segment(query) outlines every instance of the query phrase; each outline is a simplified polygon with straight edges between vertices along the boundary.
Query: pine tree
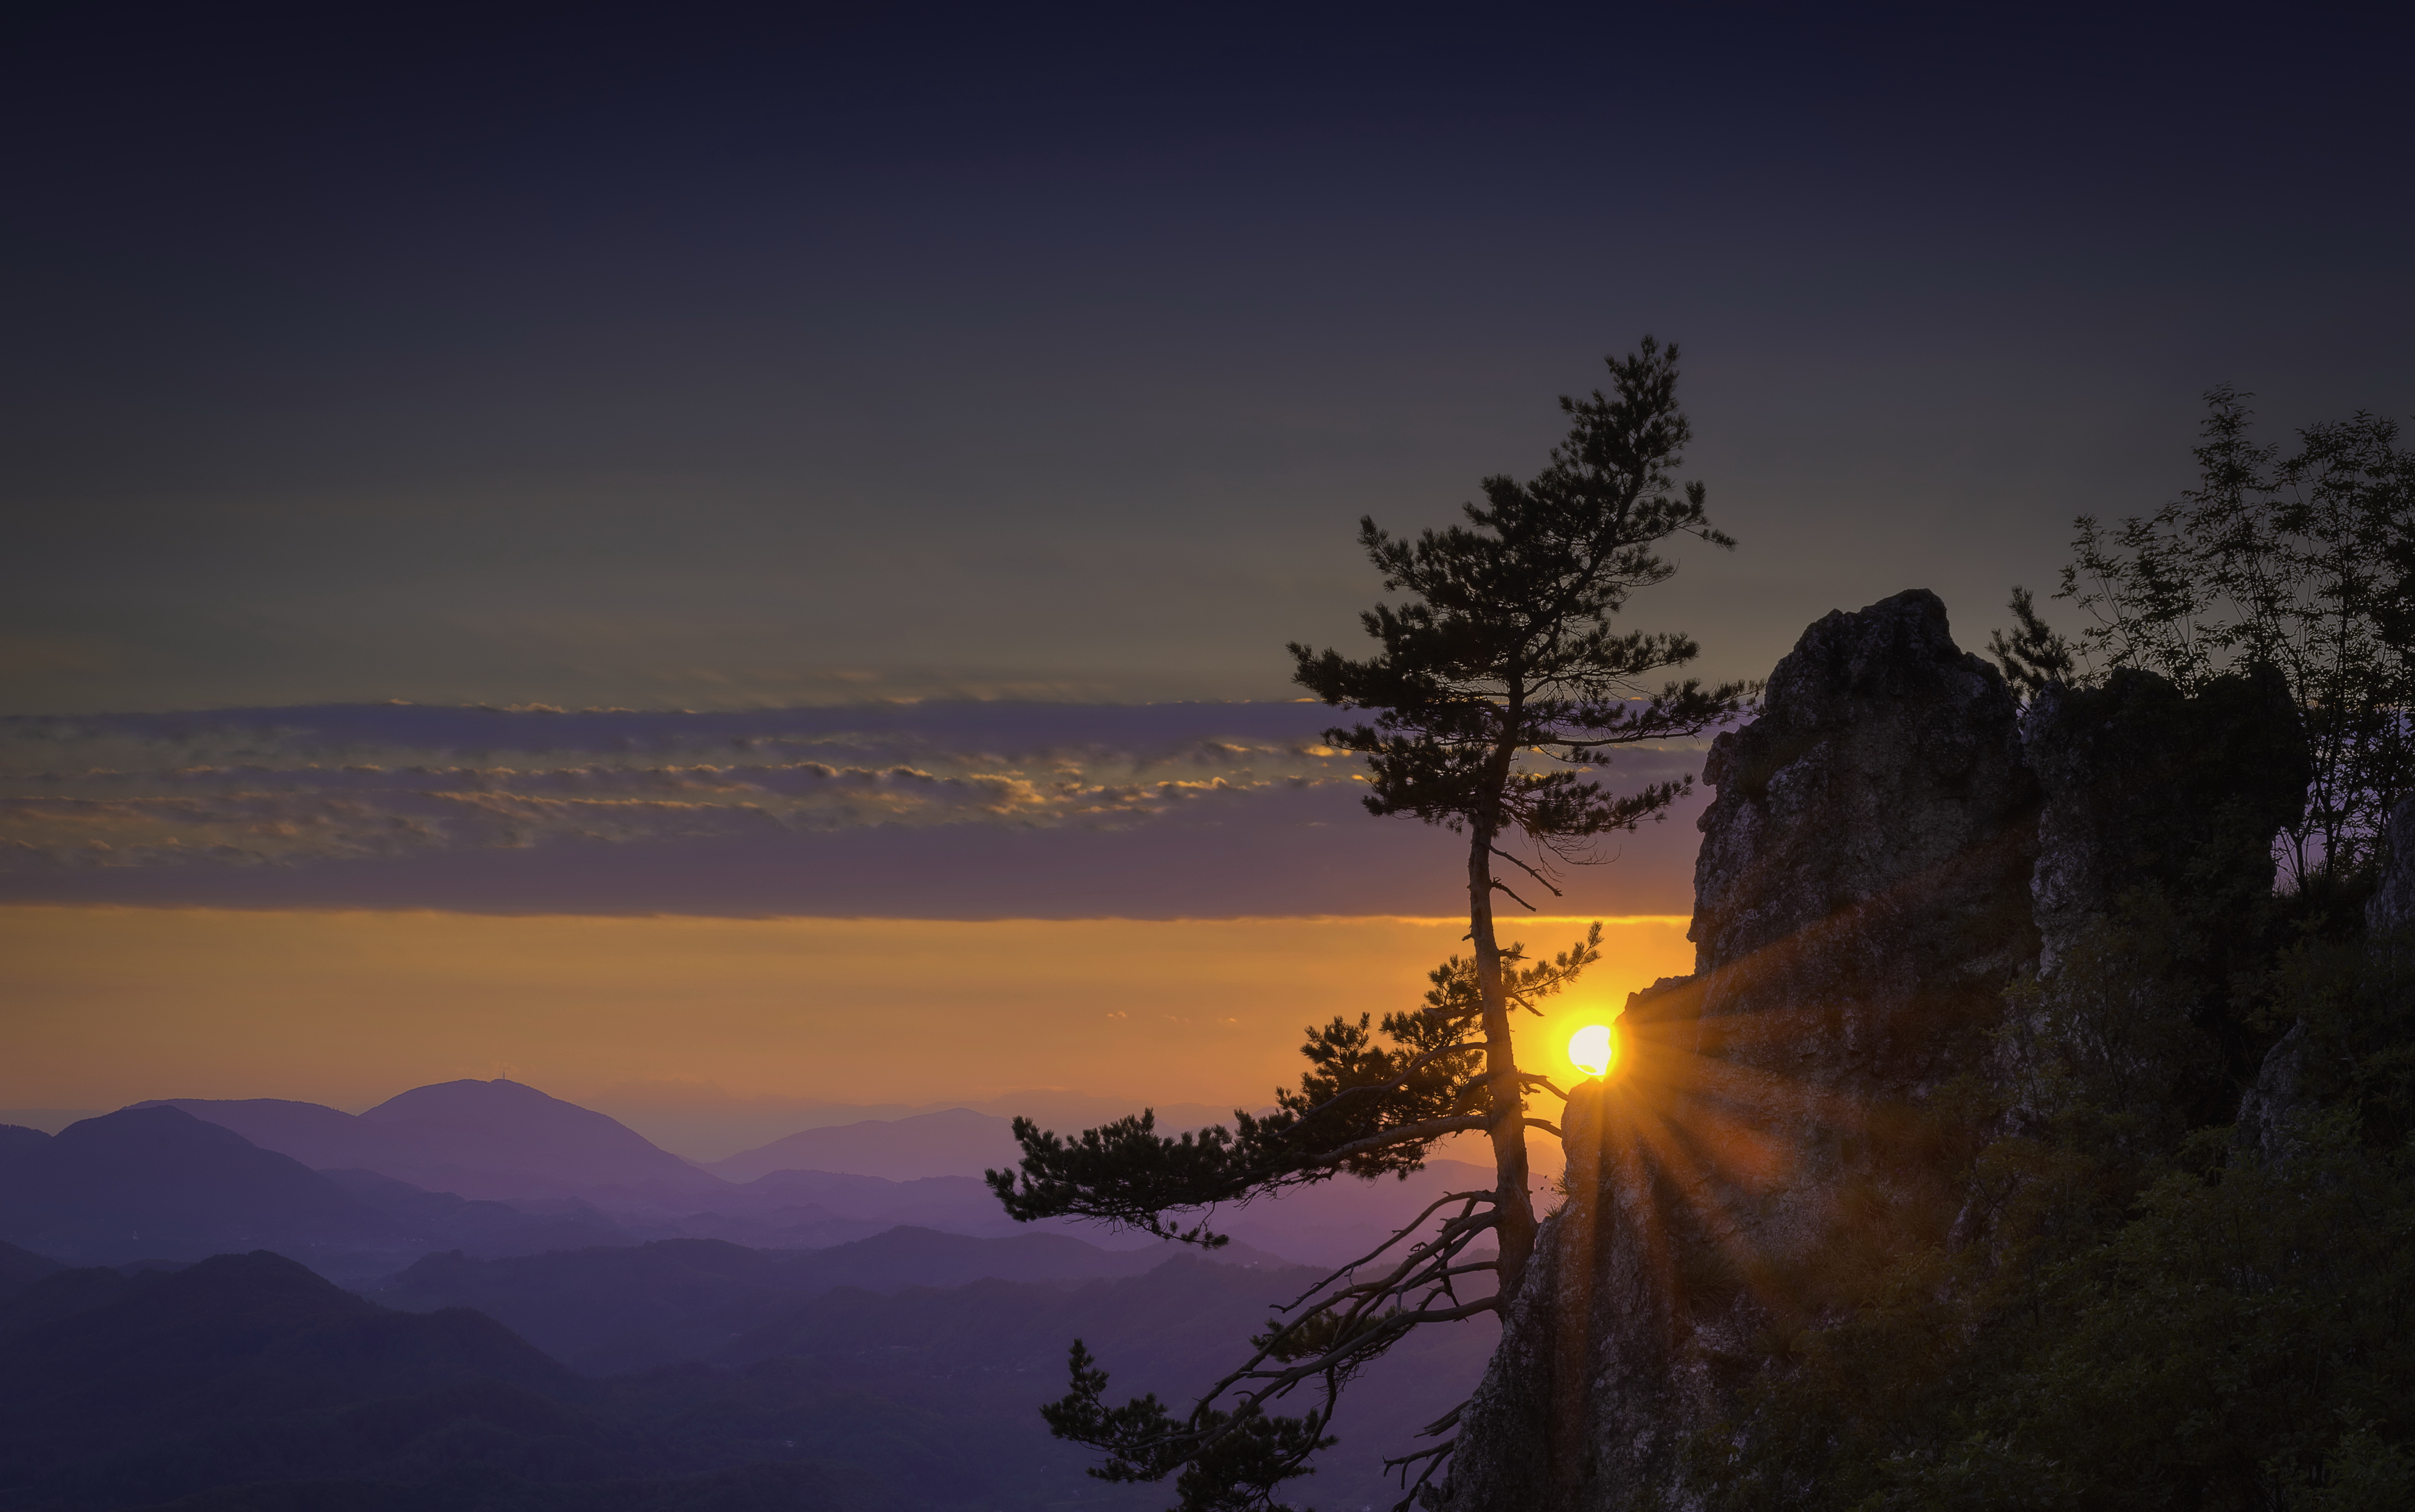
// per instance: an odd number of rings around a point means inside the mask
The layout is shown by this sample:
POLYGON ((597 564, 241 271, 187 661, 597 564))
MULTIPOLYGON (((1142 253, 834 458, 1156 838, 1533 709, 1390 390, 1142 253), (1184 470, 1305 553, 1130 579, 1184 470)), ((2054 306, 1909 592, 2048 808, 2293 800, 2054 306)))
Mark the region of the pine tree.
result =
POLYGON ((1685 681, 1648 690, 1645 679, 1695 659, 1700 648, 1685 636, 1612 629, 1630 594, 1674 574, 1662 546, 1681 534, 1732 549, 1734 541, 1708 524, 1702 484, 1674 485, 1690 427, 1675 399, 1677 351, 1646 339, 1636 355, 1610 361, 1612 395, 1560 401, 1574 424, 1542 472, 1526 484, 1504 475, 1484 479, 1485 503, 1465 505, 1466 523, 1402 541, 1362 518, 1360 543, 1402 606, 1378 605, 1361 619, 1382 651, 1362 662, 1293 644, 1297 681, 1331 704, 1374 712, 1373 723, 1328 731, 1329 741, 1368 756, 1373 783, 1365 803, 1377 816, 1405 813, 1466 834, 1470 939, 1481 1004, 1504 1292, 1515 1292, 1533 1241, 1522 1115, 1527 1074, 1517 1066, 1493 919, 1493 893, 1525 903, 1493 870, 1503 861, 1557 895, 1552 862, 1585 860, 1598 839, 1658 817, 1690 788, 1691 777, 1614 796, 1591 779, 1616 746, 1694 735, 1738 713, 1747 687, 1685 681), (1521 838, 1530 846, 1531 861, 1504 847, 1521 838))
MULTIPOLYGON (((1497 861, 1557 895, 1560 866, 1594 861, 1601 839, 1658 818, 1690 788, 1690 776, 1615 795, 1597 781, 1617 746, 1695 736, 1741 713, 1748 686, 1652 680, 1699 654, 1689 637, 1613 628, 1630 595, 1675 572, 1663 548, 1680 535, 1732 548, 1707 518, 1702 485, 1674 481, 1691 429, 1675 399, 1678 350, 1646 339, 1634 355, 1609 360, 1611 393, 1560 400, 1571 429, 1534 478, 1487 477, 1463 523, 1400 539, 1363 518, 1359 541, 1396 602, 1361 616, 1377 653, 1361 661, 1293 644, 1296 681, 1330 704, 1373 716, 1326 737, 1368 759, 1372 814, 1413 816, 1466 836, 1470 954, 1437 966, 1423 1008, 1385 1018, 1380 1043, 1363 1016, 1309 1031, 1310 1073, 1267 1115, 1169 1139, 1146 1114, 1066 1140, 1018 1118, 1021 1172, 991 1172, 989 1181, 1013 1217, 1088 1216, 1203 1245, 1222 1242, 1202 1219, 1168 1218, 1347 1173, 1366 1178, 1416 1170, 1437 1139, 1482 1130, 1493 1152, 1495 1187, 1448 1198, 1437 1232, 1390 1260, 1435 1211, 1307 1294, 1253 1342, 1257 1353, 1181 1418, 1149 1397, 1109 1409, 1103 1374, 1076 1342, 1072 1393, 1046 1412, 1055 1432, 1108 1451, 1105 1478, 1153 1480, 1178 1470, 1184 1509, 1268 1507, 1278 1482, 1304 1472, 1345 1380, 1412 1327, 1492 1310, 1522 1286, 1536 1235, 1524 1135, 1554 1126, 1527 1113, 1528 1090, 1560 1090, 1517 1062, 1511 1013, 1560 990, 1598 958, 1599 925, 1568 950, 1534 963, 1495 935, 1494 893, 1532 907, 1496 871, 1497 861), (1272 1416, 1265 1403, 1314 1381, 1320 1400, 1299 1417, 1272 1416), (1494 1294, 1462 1300, 1462 1277, 1494 1271, 1494 1294), (1498 1259, 1471 1258, 1469 1245, 1490 1233, 1498 1259)), ((1396 1463, 1430 1477, 1450 1447, 1448 1440, 1396 1463)), ((1456 1414, 1427 1430, 1439 1439, 1456 1414)))

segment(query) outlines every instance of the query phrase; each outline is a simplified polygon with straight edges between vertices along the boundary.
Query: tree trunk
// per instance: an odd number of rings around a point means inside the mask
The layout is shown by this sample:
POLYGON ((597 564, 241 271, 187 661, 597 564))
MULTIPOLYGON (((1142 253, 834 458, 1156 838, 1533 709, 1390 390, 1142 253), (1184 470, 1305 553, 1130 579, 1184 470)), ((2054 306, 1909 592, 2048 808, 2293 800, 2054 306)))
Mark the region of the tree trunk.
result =
POLYGON ((1499 1245, 1499 1293, 1505 1303, 1521 1288, 1535 1242, 1536 1221, 1528 1191, 1529 1175, 1524 1137, 1522 1087, 1519 1078, 1503 981, 1501 957, 1493 928, 1490 862, 1493 831, 1489 816, 1479 816, 1469 826, 1472 838, 1469 864, 1471 939, 1477 966, 1486 1040, 1486 1067, 1492 1123, 1489 1131, 1496 1164, 1496 1235, 1499 1245))

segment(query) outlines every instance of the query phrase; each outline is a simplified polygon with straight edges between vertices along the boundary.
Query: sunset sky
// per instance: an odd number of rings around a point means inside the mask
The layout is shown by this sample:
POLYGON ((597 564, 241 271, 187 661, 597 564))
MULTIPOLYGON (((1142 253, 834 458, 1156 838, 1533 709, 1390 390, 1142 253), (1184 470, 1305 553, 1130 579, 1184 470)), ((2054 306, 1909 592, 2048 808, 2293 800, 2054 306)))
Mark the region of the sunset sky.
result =
MULTIPOLYGON (((1707 675, 1760 677, 1818 615, 1928 586, 1976 650, 2015 581, 2051 590, 2073 515, 2149 510, 2186 483, 2202 390, 2236 382, 2272 431, 2360 410, 2415 412, 2408 25, 2371 7, 1958 7, 1196 8, 91 6, 19 7, 0 37, 0 1109, 98 1109, 149 1096, 294 1096, 357 1108, 426 1080, 505 1074, 593 1103, 767 1099, 916 1105, 1053 1086, 1138 1101, 1262 1102, 1312 1019, 1409 1005, 1462 930, 1453 837, 1358 811, 1354 773, 1288 682, 1287 639, 1352 649, 1378 586, 1351 539, 1362 512, 1405 531, 1446 522, 1486 473, 1535 472, 1563 427, 1554 404, 1648 332, 1682 343, 1697 475, 1737 552, 1692 551, 1633 620, 1700 637, 1707 675)), ((1522 936, 1551 946, 1603 917, 1612 951, 1572 1015, 1688 966, 1693 804, 1581 874, 1522 936)), ((1635 752, 1620 784, 1691 771, 1698 748, 1635 752)))

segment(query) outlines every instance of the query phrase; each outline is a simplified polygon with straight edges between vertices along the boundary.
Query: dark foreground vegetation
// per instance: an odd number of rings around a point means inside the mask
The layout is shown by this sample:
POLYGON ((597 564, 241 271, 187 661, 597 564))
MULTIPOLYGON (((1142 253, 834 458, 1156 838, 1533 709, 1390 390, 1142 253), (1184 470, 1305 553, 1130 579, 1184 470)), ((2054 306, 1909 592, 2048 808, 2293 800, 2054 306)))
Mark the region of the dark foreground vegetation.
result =
POLYGON ((2159 861, 2052 973, 2017 988, 1998 1040, 2000 1077, 1969 1076, 1952 1094, 2002 1134, 1976 1150, 1957 1243, 1899 1256, 1837 1255, 1832 1322, 1767 1335, 1732 1417, 1695 1437, 1691 1468, 1720 1508, 2377 1508, 2415 1502, 2415 977, 2402 896, 2365 925, 2371 870, 2290 894, 2246 896, 2206 886, 2218 849, 2258 840, 2184 789, 2131 832, 2159 861), (2252 1051, 2278 1041, 2260 1081, 2252 1051))
POLYGON ((1274 1114, 1169 1138, 1142 1116, 1063 1138, 1020 1120, 1021 1168, 990 1176, 1016 1218, 1103 1217, 1210 1247, 1213 1205, 1284 1186, 1413 1169, 1439 1136, 1485 1130, 1497 1181, 1449 1194, 1431 1237, 1411 1227, 1254 1333, 1215 1388, 1191 1401, 1126 1395, 1106 1351, 1077 1342, 1051 1429, 1101 1451, 1108 1481, 1168 1480, 1185 1512, 1273 1509, 1323 1448, 1353 1374, 1424 1325, 1506 1310, 1508 1340, 1478 1392, 1395 1452, 1412 1501, 1473 1512, 1517 1509, 2249 1508, 2415 1506, 2415 457, 2375 415, 2307 428, 2294 450, 2253 442, 2242 395, 2212 394, 2197 488, 2117 528, 2082 518, 2059 598, 2083 621, 2069 638, 2018 588, 1993 670, 1952 643, 1942 601, 1921 590, 1816 622, 1762 689, 1640 681, 1695 655, 1687 637, 1612 631, 1628 597, 1675 570, 1659 549, 1680 535, 1730 546, 1674 476, 1689 430, 1674 401, 1674 354, 1647 342, 1590 401, 1562 400, 1576 425, 1534 481, 1491 478, 1462 524, 1403 542, 1363 521, 1362 542, 1395 599, 1362 617, 1381 653, 1363 662, 1294 646, 1301 684, 1372 721, 1327 735, 1370 761, 1369 809, 1446 824, 1469 839, 1470 955, 1439 967, 1423 1009, 1310 1029, 1307 1075, 1274 1114), (1514 1055, 1515 1020, 1595 961, 1595 939, 1534 961, 1495 938, 1492 907, 1668 808, 1678 785, 1617 794, 1596 780, 1617 746, 1741 722, 1713 744, 1694 921, 1699 970, 1631 1002, 1621 1080, 1574 1099, 1514 1055), (1570 1140, 1568 1205, 1538 1224, 1523 1150, 1528 1129, 1570 1140), (1586 1139, 1538 1114, 1556 1094, 1586 1139))
POLYGON ((2015 687, 2030 695, 2024 729, 2049 788, 2092 787, 2043 851, 2092 849, 2120 886, 2089 902, 2087 924, 2010 990, 1988 1054, 1939 1100, 1975 1130, 1950 1239, 1904 1252, 1838 1253, 1821 1322, 1770 1329, 1753 1359, 1732 1361, 1734 1411, 1692 1439, 1691 1476, 1725 1510, 1971 1508, 2374 1509, 2415 1506, 2415 806, 2408 802, 2415 666, 2415 462, 2390 422, 2369 415, 2307 429, 2293 451, 2252 442, 2242 396, 2212 395, 2198 486, 2169 507, 2114 528, 2083 518, 2062 595, 2089 617, 2077 643, 2056 635, 2017 590, 2018 631, 1995 648, 2015 687))

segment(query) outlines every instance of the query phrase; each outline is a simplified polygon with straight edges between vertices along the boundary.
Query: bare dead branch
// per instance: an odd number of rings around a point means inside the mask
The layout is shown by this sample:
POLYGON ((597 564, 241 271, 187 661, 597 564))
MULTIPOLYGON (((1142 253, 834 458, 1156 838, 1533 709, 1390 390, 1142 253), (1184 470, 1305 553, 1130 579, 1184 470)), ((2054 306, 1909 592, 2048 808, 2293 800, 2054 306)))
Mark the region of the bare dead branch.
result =
POLYGON ((1278 1311, 1288 1312, 1336 1281, 1372 1261, 1393 1246, 1413 1234, 1433 1213, 1453 1202, 1492 1202, 1495 1194, 1489 1191, 1447 1193, 1431 1204, 1413 1220, 1366 1254, 1334 1270, 1290 1303, 1279 1308, 1278 1311))
POLYGON ((1539 871, 1518 857, 1496 846, 1489 846, 1492 854, 1508 861, 1527 873, 1555 896, 1564 896, 1563 891, 1539 871))

